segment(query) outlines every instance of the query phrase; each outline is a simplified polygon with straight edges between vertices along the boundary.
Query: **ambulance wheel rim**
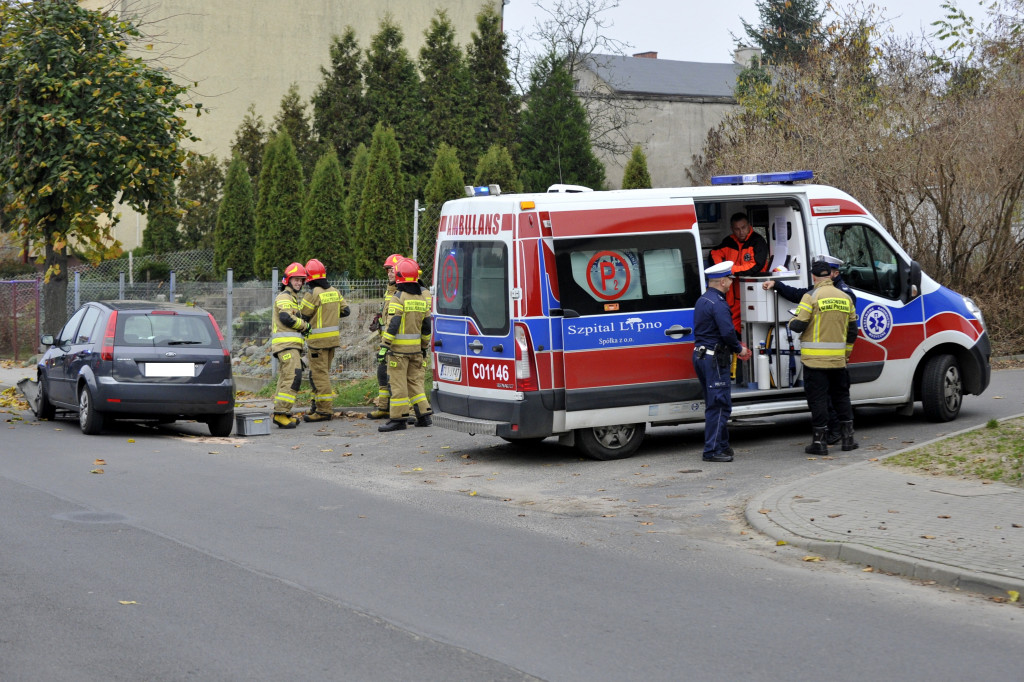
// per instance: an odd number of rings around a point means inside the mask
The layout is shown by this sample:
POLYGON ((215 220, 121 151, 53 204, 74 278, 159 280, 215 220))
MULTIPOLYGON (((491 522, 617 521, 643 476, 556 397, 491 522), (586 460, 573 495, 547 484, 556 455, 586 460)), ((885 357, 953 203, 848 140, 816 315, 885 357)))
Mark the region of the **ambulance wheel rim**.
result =
POLYGON ((955 413, 959 412, 963 393, 962 382, 958 366, 954 364, 949 367, 944 376, 944 384, 943 399, 946 406, 949 411, 955 413))

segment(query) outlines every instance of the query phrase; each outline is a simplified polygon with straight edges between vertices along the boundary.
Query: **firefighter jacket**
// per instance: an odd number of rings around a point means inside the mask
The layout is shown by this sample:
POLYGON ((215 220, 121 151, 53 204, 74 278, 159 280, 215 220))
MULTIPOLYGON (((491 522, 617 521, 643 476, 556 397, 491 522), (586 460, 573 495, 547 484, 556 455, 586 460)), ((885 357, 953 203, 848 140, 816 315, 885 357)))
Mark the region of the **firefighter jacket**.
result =
POLYGON ((390 349, 390 353, 403 354, 418 354, 430 346, 431 328, 430 297, 429 292, 416 283, 398 285, 397 290, 388 303, 389 323, 382 335, 382 344, 390 349))
POLYGON ((310 289, 305 295, 299 309, 301 316, 310 323, 311 327, 306 342, 310 349, 335 348, 340 346, 339 319, 349 316, 350 310, 340 292, 328 283, 326 279, 317 279, 307 283, 310 289))
POLYGON ((744 273, 751 274, 763 273, 768 265, 769 251, 767 243, 763 237, 752 229, 747 238, 742 244, 738 243, 733 235, 726 236, 718 246, 710 252, 711 259, 715 264, 730 260, 734 263, 732 271, 737 275, 744 273))
POLYGON ((302 349, 304 344, 302 335, 311 327, 299 314, 299 296, 287 285, 276 297, 271 318, 271 347, 274 354, 287 349, 302 349))
POLYGON ((391 298, 397 291, 395 284, 389 283, 386 289, 384 297, 377 315, 377 325, 376 329, 370 329, 377 331, 379 335, 382 335, 388 327, 390 321, 389 306, 391 298))
POLYGON ((837 288, 831 280, 826 279, 821 281, 802 298, 797 308, 797 314, 788 324, 792 331, 801 333, 801 361, 808 367, 819 369, 832 369, 845 367, 857 335, 857 319, 852 298, 837 288))

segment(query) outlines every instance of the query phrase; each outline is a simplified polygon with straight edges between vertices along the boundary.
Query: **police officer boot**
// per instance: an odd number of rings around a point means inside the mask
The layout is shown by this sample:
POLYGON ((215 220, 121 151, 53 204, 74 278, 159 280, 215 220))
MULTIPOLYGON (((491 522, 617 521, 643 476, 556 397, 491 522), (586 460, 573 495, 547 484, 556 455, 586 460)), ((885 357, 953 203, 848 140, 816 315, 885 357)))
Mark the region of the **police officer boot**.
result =
POLYGON ((396 419, 390 419, 377 428, 379 432, 390 432, 400 430, 405 430, 407 427, 407 423, 406 418, 402 417, 396 419))
POLYGON ((826 439, 827 435, 827 428, 813 428, 813 435, 811 444, 805 447, 805 453, 815 455, 829 455, 826 439))
POLYGON ((842 439, 841 428, 837 422, 836 424, 830 424, 827 430, 826 437, 826 441, 827 445, 837 445, 842 439))
POLYGON ((272 421, 280 428, 289 429, 296 428, 298 424, 297 420, 284 413, 275 413, 272 421))
POLYGON ((842 443, 841 449, 844 451, 849 451, 857 449, 859 445, 854 439, 854 430, 852 421, 845 421, 840 423, 842 443))

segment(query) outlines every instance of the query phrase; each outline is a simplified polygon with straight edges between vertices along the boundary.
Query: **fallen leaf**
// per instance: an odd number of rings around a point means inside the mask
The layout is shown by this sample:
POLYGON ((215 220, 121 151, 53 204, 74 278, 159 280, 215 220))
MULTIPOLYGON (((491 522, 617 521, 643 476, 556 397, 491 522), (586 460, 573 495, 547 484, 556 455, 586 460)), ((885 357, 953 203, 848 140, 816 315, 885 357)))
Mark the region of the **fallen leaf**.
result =
POLYGON ((297 445, 295 446, 293 446, 289 449, 293 450, 297 450, 301 447, 297 445))
POLYGON ((872 566, 867 566, 861 570, 863 571, 861 572, 866 572, 870 573, 875 571, 874 570, 872 566))
POLYGON ((450 449, 451 447, 452 446, 444 445, 446 446, 442 446, 442 449, 450 449))
POLYGON ((466 454, 464 454, 460 456, 462 457, 460 458, 465 459, 469 459, 470 457, 470 455, 466 454))
POLYGON ((916 485, 916 483, 910 482, 908 480, 907 485, 916 485))
POLYGON ((103 459, 95 459, 94 461, 94 465, 99 466, 105 465, 106 463, 107 462, 103 459))
POLYGON ((209 451, 208 454, 220 454, 219 451, 209 451))
POLYGON ((413 471, 423 471, 423 468, 421 467, 416 467, 411 470, 413 471))
POLYGON ((994 396, 993 399, 1003 399, 1003 396, 994 396))
POLYGON ((1000 603, 1005 603, 1009 600, 1005 597, 997 596, 991 596, 987 598, 993 602, 1000 603))
POLYGON ((126 441, 129 443, 135 443, 135 439, 131 439, 131 438, 126 441))
POLYGON ((136 601, 123 600, 119 600, 119 603, 123 605, 134 605, 139 603, 136 601))
POLYGON ((783 546, 789 544, 784 540, 778 540, 776 543, 777 546, 783 546))
POLYGON ((1017 523, 1013 523, 1011 524, 1013 528, 1020 528, 1024 527, 1021 524, 1017 523))
POLYGON ((99 469, 94 469, 90 471, 90 473, 95 474, 103 474, 104 472, 105 471, 101 468, 97 468, 99 469))
POLYGON ((1009 596, 1009 600, 1011 603, 1015 603, 1019 602, 1020 597, 1020 593, 1014 590, 1010 590, 1006 592, 1009 596))
POLYGON ((952 517, 949 515, 939 515, 938 518, 943 519, 949 519, 952 517))
POLYGON ((824 562, 824 557, 809 555, 811 556, 805 556, 801 559, 805 562, 824 562))
POLYGON ((888 513, 892 514, 896 514, 900 513, 898 510, 890 509, 889 508, 888 513))
POLYGON ((348 457, 352 456, 353 453, 349 452, 347 452, 340 455, 343 457, 348 457))
POLYGON ((324 452, 333 452, 333 449, 327 448, 329 449, 322 449, 319 451, 324 452))
POLYGON ((875 462, 879 461, 879 458, 871 458, 867 461, 875 462))
POLYGON ((472 491, 468 494, 471 496, 476 496, 478 494, 477 491, 472 491))
POLYGON ((640 525, 653 525, 653 522, 647 521, 642 521, 641 520, 640 525))
POLYGON ((924 539, 935 539, 936 536, 932 535, 921 535, 920 537, 924 539))
POLYGON ((614 517, 617 515, 613 514, 603 514, 602 517, 605 518, 609 518, 614 517))
POLYGON ((762 509, 758 510, 758 513, 763 514, 767 514, 771 512, 771 510, 769 509, 762 509))

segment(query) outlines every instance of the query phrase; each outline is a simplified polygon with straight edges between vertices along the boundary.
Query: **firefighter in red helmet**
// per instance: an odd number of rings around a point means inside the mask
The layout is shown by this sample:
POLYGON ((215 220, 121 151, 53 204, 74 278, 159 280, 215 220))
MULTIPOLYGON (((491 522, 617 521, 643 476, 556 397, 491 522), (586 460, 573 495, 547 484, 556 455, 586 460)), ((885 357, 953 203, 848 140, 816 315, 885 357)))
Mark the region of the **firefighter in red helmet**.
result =
POLYGON ((307 277, 306 269, 300 263, 294 262, 285 268, 280 291, 275 300, 271 321, 271 351, 278 361, 277 390, 274 399, 274 412, 273 421, 281 428, 296 428, 298 420, 290 416, 302 379, 301 355, 304 343, 303 338, 312 327, 299 315, 299 295, 307 277))
POLYGON ((317 259, 311 259, 306 265, 308 291, 305 295, 300 306, 300 314, 312 327, 306 339, 309 355, 310 382, 314 392, 313 409, 302 416, 305 422, 327 421, 333 418, 333 403, 334 393, 330 378, 330 372, 336 349, 341 346, 339 325, 340 319, 349 315, 350 310, 340 292, 328 282, 325 266, 317 259))
MULTIPOLYGON (((379 335, 383 335, 383 330, 387 328, 390 318, 388 307, 391 298, 396 292, 395 275, 395 267, 399 261, 405 258, 401 255, 396 253, 390 255, 384 260, 383 265, 387 275, 388 283, 380 309, 370 324, 370 331, 376 331, 379 335)), ((378 363, 377 372, 378 394, 374 401, 375 407, 368 415, 371 419, 381 419, 389 417, 389 407, 391 391, 388 379, 388 368, 386 363, 378 363)))
POLYGON ((382 335, 382 344, 378 352, 378 363, 387 363, 389 381, 391 388, 390 419, 377 430, 384 432, 405 429, 411 408, 416 414, 416 426, 430 426, 432 422, 430 415, 431 409, 424 392, 424 370, 423 363, 431 340, 431 318, 429 294, 418 282, 419 268, 416 262, 410 259, 402 259, 396 266, 396 291, 388 305, 390 319, 387 328, 382 335))

